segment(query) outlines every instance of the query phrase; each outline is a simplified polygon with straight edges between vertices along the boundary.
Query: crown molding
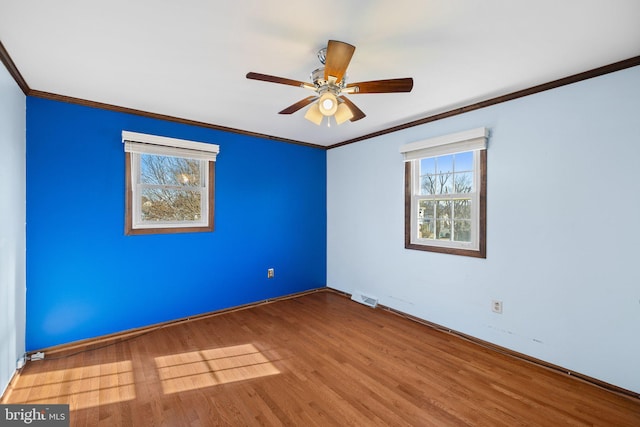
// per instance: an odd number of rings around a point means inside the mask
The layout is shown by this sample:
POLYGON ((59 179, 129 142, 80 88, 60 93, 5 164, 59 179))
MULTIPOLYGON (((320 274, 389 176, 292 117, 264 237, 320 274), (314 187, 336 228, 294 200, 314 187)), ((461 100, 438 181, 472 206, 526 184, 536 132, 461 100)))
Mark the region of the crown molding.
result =
POLYGON ((328 146, 327 149, 335 148, 402 130, 454 116, 475 110, 498 104, 545 91, 622 70, 640 65, 640 56, 636 56, 631 58, 600 67, 532 87, 496 97, 490 99, 465 106, 416 120, 390 128, 368 134, 328 146))
POLYGON ((629 68, 640 65, 640 56, 637 56, 545 83, 444 112, 415 120, 396 126, 364 135, 328 146, 323 146, 316 144, 233 128, 182 118, 78 98, 42 91, 31 89, 21 74, 0 40, 0 59, 25 95, 30 96, 130 114, 205 128, 259 138, 328 150, 421 125, 527 96, 629 68))
POLYGON ((78 98, 42 91, 30 89, 27 95, 34 97, 79 105, 135 115, 172 122, 237 134, 293 144, 325 149, 326 147, 300 141, 289 139, 228 127, 167 115, 156 113, 105 103, 78 98))
POLYGON ((21 74, 4 46, 0 40, 0 61, 4 64, 10 75, 11 75, 25 95, 28 95, 30 88, 21 74))

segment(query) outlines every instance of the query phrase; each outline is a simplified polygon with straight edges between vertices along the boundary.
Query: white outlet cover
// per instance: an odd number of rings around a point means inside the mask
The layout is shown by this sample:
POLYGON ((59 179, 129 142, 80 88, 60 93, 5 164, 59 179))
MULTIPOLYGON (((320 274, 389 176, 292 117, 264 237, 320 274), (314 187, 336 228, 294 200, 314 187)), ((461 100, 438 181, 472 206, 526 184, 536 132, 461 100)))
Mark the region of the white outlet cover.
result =
POLYGON ((502 314, 503 310, 503 302, 499 300, 492 300, 492 311, 496 313, 502 314))

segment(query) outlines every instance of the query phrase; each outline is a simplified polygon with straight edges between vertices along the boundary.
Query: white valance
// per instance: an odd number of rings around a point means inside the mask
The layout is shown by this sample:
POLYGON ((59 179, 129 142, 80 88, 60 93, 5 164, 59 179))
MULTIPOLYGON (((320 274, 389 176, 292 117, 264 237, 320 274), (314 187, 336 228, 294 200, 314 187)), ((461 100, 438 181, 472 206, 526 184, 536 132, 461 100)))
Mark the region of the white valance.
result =
POLYGON ((216 157, 219 152, 219 145, 206 143, 139 133, 122 130, 122 140, 125 152, 144 154, 151 154, 176 157, 184 157, 204 160, 215 161, 216 157))
POLYGON ((433 157, 469 151, 481 150, 486 149, 486 145, 489 132, 487 128, 482 127, 466 131, 441 136, 406 144, 400 148, 400 152, 404 155, 404 160, 409 161, 426 157, 433 157))

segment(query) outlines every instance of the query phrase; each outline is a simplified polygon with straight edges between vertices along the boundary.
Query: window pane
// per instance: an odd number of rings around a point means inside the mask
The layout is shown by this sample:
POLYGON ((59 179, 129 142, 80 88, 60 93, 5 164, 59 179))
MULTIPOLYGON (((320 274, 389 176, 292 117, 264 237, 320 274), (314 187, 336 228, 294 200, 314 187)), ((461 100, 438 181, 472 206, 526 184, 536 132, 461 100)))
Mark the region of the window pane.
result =
POLYGON ((471 220, 459 220, 455 219, 454 222, 454 236, 453 240, 460 242, 471 242, 471 220))
POLYGON ((455 162, 455 172, 469 171, 473 171, 473 159, 474 151, 469 151, 471 152, 467 152, 455 154, 454 160, 455 162))
POLYGON ((142 154, 140 157, 140 184, 148 184, 178 186, 201 186, 201 160, 156 155, 142 154))
POLYGON ((142 188, 141 193, 140 205, 141 207, 141 217, 142 221, 201 221, 201 195, 200 191, 170 189, 162 188, 142 188))
POLYGON ((421 200, 419 203, 418 222, 418 238, 427 239, 433 239, 435 230, 434 229, 435 222, 434 219, 435 205, 437 204, 433 201, 425 200, 421 200))
POLYGON ((453 192, 452 184, 453 184, 452 178, 453 174, 440 174, 436 175, 428 175, 421 177, 421 188, 420 195, 428 195, 449 194, 453 192))
POLYGON ((433 174, 436 172, 435 167, 435 158, 423 158, 421 159, 420 160, 420 175, 433 174))
POLYGON ((436 235, 439 240, 450 240, 451 236, 451 201, 438 201, 436 208, 436 235))
POLYGON ((453 189, 453 173, 444 173, 436 175, 435 179, 435 183, 434 194, 447 194, 452 193, 453 189))
POLYGON ((441 156, 436 158, 437 173, 444 173, 453 172, 453 155, 447 155, 445 156, 441 156))
POLYGON ((471 199, 457 199, 453 201, 454 215, 455 220, 471 220, 471 199))
POLYGON ((469 193, 473 191, 473 176, 472 172, 464 172, 462 173, 456 173, 454 176, 454 186, 455 184, 454 193, 469 193))
POLYGON ((437 189, 436 182, 437 176, 433 174, 429 174, 421 176, 421 180, 420 195, 427 195, 436 194, 436 187, 437 189))

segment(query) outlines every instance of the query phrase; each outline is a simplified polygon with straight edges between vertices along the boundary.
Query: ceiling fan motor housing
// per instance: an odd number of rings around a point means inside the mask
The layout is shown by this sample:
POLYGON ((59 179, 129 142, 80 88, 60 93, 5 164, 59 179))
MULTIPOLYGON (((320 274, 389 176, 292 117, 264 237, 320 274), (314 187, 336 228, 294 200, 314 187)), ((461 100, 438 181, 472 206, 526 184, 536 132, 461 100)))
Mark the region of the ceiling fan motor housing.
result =
POLYGON ((321 113, 326 116, 332 116, 336 113, 338 106, 342 101, 339 100, 340 93, 345 86, 345 76, 340 82, 336 82, 335 79, 330 76, 328 80, 324 80, 325 69, 322 67, 313 71, 310 77, 314 85, 319 96, 318 106, 321 113))
POLYGON ((319 93, 326 86, 330 90, 336 95, 346 86, 346 76, 345 74, 340 82, 336 81, 331 75, 326 81, 324 77, 325 69, 323 68, 318 68, 312 72, 310 76, 311 80, 319 93))

